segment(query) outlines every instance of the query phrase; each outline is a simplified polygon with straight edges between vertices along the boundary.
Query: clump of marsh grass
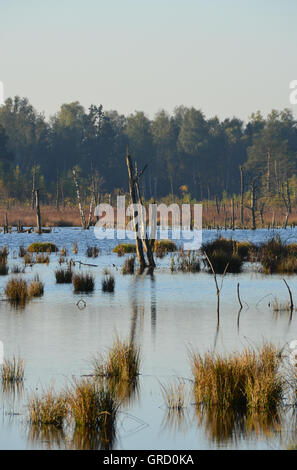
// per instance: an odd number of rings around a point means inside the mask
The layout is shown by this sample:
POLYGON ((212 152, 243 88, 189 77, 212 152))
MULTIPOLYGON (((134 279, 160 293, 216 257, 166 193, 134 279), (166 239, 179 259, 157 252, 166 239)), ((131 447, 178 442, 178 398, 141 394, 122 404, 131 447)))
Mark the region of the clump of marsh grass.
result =
POLYGON ((24 378, 24 361, 20 357, 16 358, 14 355, 12 359, 5 359, 1 367, 1 380, 3 385, 12 384, 19 384, 23 382, 24 378))
POLYGON ((7 283, 5 287, 5 294, 9 301, 16 304, 24 304, 28 297, 28 286, 26 281, 21 278, 15 277, 16 278, 12 277, 7 283))
POLYGON ((78 252, 78 243, 76 242, 74 242, 72 246, 72 250, 73 254, 77 254, 78 252))
POLYGON ((95 284, 95 281, 93 275, 89 273, 81 273, 79 274, 75 274, 72 279, 72 281, 74 288, 74 292, 77 293, 82 292, 86 293, 93 292, 95 284))
POLYGON ((263 269, 266 274, 281 273, 292 274, 297 273, 296 244, 285 245, 282 241, 279 235, 264 243, 261 244, 259 250, 259 259, 263 267, 263 269))
POLYGON ((108 272, 110 271, 106 270, 105 269, 104 276, 101 283, 102 285, 102 291, 105 292, 110 292, 110 293, 114 292, 115 284, 115 280, 113 275, 108 272))
POLYGON ((122 270, 123 275, 132 274, 134 274, 135 266, 135 256, 130 256, 132 257, 128 257, 125 261, 122 270))
POLYGON ((98 257, 99 251, 98 247, 94 246, 93 247, 89 246, 88 245, 86 252, 86 256, 91 258, 95 258, 98 257))
POLYGON ((0 248, 0 257, 5 257, 6 259, 9 253, 8 249, 5 244, 1 250, 0 248))
POLYGON ((28 289, 28 297, 41 297, 44 293, 44 285, 40 280, 38 275, 36 275, 32 282, 29 284, 28 289))
POLYGON ((103 383, 92 380, 83 379, 79 381, 75 380, 74 381, 71 388, 66 392, 67 402, 69 404, 70 412, 74 419, 76 427, 87 427, 91 429, 95 429, 107 437, 110 436, 115 428, 117 414, 119 406, 118 402, 109 390, 105 387, 103 383))
POLYGON ((280 375, 278 370, 280 358, 279 353, 275 347, 266 343, 256 351, 248 349, 239 354, 234 354, 229 357, 224 357, 214 353, 208 353, 203 356, 196 354, 191 354, 192 366, 192 370, 195 382, 194 387, 194 392, 197 404, 202 404, 208 407, 216 406, 223 410, 230 409, 253 410, 267 412, 275 410, 280 403, 284 390, 284 382, 280 375))
POLYGON ((25 266, 34 264, 34 260, 32 255, 30 253, 26 253, 24 256, 24 262, 25 266))
POLYGON ((67 255, 67 251, 66 247, 62 247, 62 249, 60 251, 60 257, 66 257, 67 255))
POLYGON ((42 253, 36 256, 35 262, 41 264, 48 264, 50 263, 50 259, 48 255, 46 255, 46 256, 42 253))
POLYGON ((176 261, 175 258, 171 258, 171 272, 175 271, 190 272, 194 273, 195 272, 199 272, 201 268, 200 266, 200 262, 198 252, 192 251, 184 252, 186 251, 181 250, 178 255, 176 261))
POLYGON ((68 406, 65 394, 60 394, 56 395, 53 389, 51 388, 46 391, 40 396, 34 394, 30 399, 28 404, 30 421, 34 425, 52 425, 62 429, 63 424, 68 412, 68 406))
POLYGON ((56 283, 62 284, 67 283, 71 283, 72 281, 73 274, 70 264, 66 269, 60 268, 62 269, 58 269, 55 271, 56 283))
MULTIPOLYGON (((223 238, 220 237, 213 241, 205 243, 202 247, 202 252, 206 254, 210 261, 216 274, 224 274, 227 265, 227 272, 232 273, 240 273, 242 269, 243 261, 247 259, 252 251, 254 245, 247 244, 242 242, 241 243, 223 238)), ((209 263, 207 259, 203 259, 203 263, 209 272, 212 272, 209 263)))
POLYGON ((93 359, 93 368, 95 377, 100 377, 115 378, 119 380, 132 381, 139 375, 140 361, 140 348, 135 346, 134 342, 117 338, 107 354, 107 358, 101 357, 93 359))
POLYGON ((164 239, 165 240, 155 240, 153 247, 153 249, 157 257, 162 258, 170 252, 174 252, 177 251, 177 247, 175 243, 173 241, 164 239))
POLYGON ((135 244, 123 243, 118 245, 113 249, 113 252, 118 254, 118 256, 122 256, 125 254, 137 253, 136 252, 136 246, 135 244))
POLYGON ((49 242, 34 242, 27 247, 27 252, 45 253, 46 252, 48 253, 53 252, 57 252, 58 250, 57 246, 53 243, 49 242))
POLYGON ((180 380, 172 384, 161 384, 161 388, 164 400, 166 405, 168 409, 173 410, 180 411, 184 409, 187 397, 185 386, 185 383, 180 380))

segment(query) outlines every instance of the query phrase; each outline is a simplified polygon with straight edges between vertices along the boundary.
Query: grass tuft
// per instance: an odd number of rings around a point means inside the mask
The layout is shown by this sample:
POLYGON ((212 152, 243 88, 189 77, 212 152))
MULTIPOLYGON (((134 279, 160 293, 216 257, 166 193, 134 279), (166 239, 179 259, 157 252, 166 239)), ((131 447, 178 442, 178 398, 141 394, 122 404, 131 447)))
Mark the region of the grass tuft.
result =
POLYGON ((252 410, 268 412, 276 409, 280 402, 284 391, 284 383, 278 372, 279 360, 279 355, 277 350, 273 345, 266 344, 261 348, 256 351, 248 349, 239 354, 234 354, 229 357, 224 357, 214 353, 206 353, 203 358, 200 354, 192 354, 191 358, 193 375, 195 380, 194 391, 197 404, 202 404, 208 407, 218 406, 221 409, 233 409, 252 410))
POLYGON ((55 244, 48 242, 34 242, 27 247, 27 251, 32 253, 33 252, 40 253, 49 252, 47 253, 53 252, 57 252, 58 250, 57 246, 55 244))
POLYGON ((24 362, 20 357, 16 358, 14 355, 12 359, 4 359, 4 361, 1 367, 1 377, 2 383, 6 385, 9 384, 19 384, 23 382, 24 378, 24 362))
POLYGON ((93 292, 95 284, 94 278, 92 274, 88 273, 83 273, 79 274, 75 274, 72 279, 72 281, 74 288, 74 292, 77 293, 82 292, 86 293, 93 292))
POLYGON ((125 261, 122 270, 122 274, 125 275, 130 274, 134 274, 135 266, 135 256, 129 256, 125 261))
POLYGON ((55 394, 52 387, 40 396, 34 394, 29 401, 28 407, 29 409, 30 423, 36 425, 52 425, 61 428, 65 419, 67 415, 68 409, 66 398, 64 394, 56 395, 55 394))

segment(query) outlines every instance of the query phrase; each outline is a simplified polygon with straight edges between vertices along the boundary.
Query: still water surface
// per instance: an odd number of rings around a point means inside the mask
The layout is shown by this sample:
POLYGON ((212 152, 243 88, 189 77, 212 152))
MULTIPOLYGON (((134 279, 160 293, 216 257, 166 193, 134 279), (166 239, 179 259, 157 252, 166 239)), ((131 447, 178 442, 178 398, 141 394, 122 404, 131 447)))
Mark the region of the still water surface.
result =
MULTIPOLYGON (((112 253, 112 248, 119 242, 115 240, 97 241, 92 230, 83 232, 78 228, 56 228, 50 235, 16 234, 1 235, 0 247, 6 244, 9 249, 9 266, 23 261, 17 257, 19 245, 27 246, 35 240, 54 241, 59 248, 66 247, 69 258, 97 265, 89 268, 76 265, 76 269, 90 270, 96 277, 95 293, 88 295, 74 295, 71 285, 56 285, 54 272, 58 265, 58 255, 52 253, 50 264, 27 267, 24 276, 29 279, 38 273, 45 286, 44 296, 27 304, 23 310, 13 308, 5 301, 0 302, 0 339, 4 344, 5 356, 20 354, 26 364, 24 387, 21 394, 2 391, 0 397, 1 412, 0 433, 0 449, 97 448, 99 444, 64 434, 39 433, 29 428, 26 404, 31 393, 53 384, 57 390, 70 383, 71 378, 90 373, 92 355, 107 352, 117 334, 123 338, 128 337, 134 328, 135 339, 141 347, 141 373, 138 391, 134 399, 124 405, 120 410, 116 439, 112 447, 116 449, 197 449, 220 448, 249 449, 283 449, 294 441, 295 419, 291 409, 270 423, 261 423, 259 419, 249 422, 244 419, 232 421, 232 416, 224 420, 214 414, 209 415, 197 413, 191 395, 191 376, 189 353, 191 349, 202 353, 211 350, 227 353, 241 350, 247 346, 259 346, 266 340, 281 346, 297 337, 297 313, 290 319, 288 313, 274 314, 268 303, 275 297, 284 302, 288 300, 288 293, 281 276, 265 276, 256 272, 255 266, 247 265, 242 274, 225 276, 221 299, 220 329, 217 328, 215 286, 211 276, 203 272, 196 274, 170 273, 170 256, 160 260, 153 276, 122 276, 121 269, 124 259, 112 253), (187 406, 182 415, 169 414, 164 403, 160 384, 170 383, 177 377, 182 378, 190 391, 187 406), (107 266, 113 274, 116 282, 114 294, 101 293, 101 279, 107 266), (102 252, 97 259, 85 258, 86 247, 97 244, 102 252), (238 281, 244 306, 239 316, 236 289, 238 281), (86 308, 79 309, 76 304, 81 297, 86 301, 86 308), (72 255, 72 244, 78 242, 78 255, 72 255)), ((272 230, 224 232, 222 235, 240 240, 249 240, 258 243, 272 236, 272 230)), ((297 229, 279 231, 284 241, 297 242, 297 229)), ((217 231, 204 231, 203 241, 217 237, 217 231)), ((286 278, 296 295, 296 276, 286 278)), ((0 281, 0 293, 4 289, 8 276, 1 276, 0 281)))

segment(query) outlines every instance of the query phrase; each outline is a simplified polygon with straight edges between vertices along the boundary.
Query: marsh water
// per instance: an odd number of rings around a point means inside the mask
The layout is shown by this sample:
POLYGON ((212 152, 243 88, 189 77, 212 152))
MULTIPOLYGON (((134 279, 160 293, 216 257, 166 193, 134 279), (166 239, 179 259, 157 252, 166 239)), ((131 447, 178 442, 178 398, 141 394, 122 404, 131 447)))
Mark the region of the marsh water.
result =
MULTIPOLYGON (((88 268, 76 262, 75 270, 91 271, 95 277, 95 291, 91 294, 74 294, 72 285, 56 284, 54 272, 58 265, 59 254, 51 253, 49 265, 37 264, 26 268, 23 277, 31 279, 38 273, 45 286, 44 297, 28 302, 23 309, 17 309, 4 300, 4 287, 10 275, 0 277, 1 300, 0 305, 0 339, 4 345, 5 358, 19 354, 25 361, 25 381, 22 389, 2 390, 1 396, 0 449, 99 448, 101 444, 88 436, 73 436, 73 432, 32 429, 28 422, 27 400, 33 392, 41 392, 50 385, 60 390, 76 378, 90 373, 92 357, 98 353, 105 353, 117 335, 124 338, 132 334, 141 348, 141 373, 136 393, 120 407, 115 440, 110 447, 117 449, 207 449, 211 448, 246 449, 282 449, 294 444, 296 423, 293 409, 285 409, 279 416, 264 422, 260 417, 236 419, 196 410, 191 393, 191 372, 189 351, 230 353, 239 351, 248 346, 257 347, 267 340, 281 346, 297 338, 297 311, 291 316, 286 312, 275 314, 270 304, 274 297, 283 302, 288 301, 288 291, 280 275, 269 276, 259 273, 254 265, 246 264, 242 274, 225 276, 221 297, 220 325, 218 329, 216 310, 216 292, 212 276, 203 271, 196 274, 170 273, 170 255, 157 260, 157 268, 153 275, 122 275, 121 268, 125 258, 111 252, 118 240, 97 240, 92 229, 83 232, 80 228, 56 228, 49 234, 1 234, 1 246, 6 245, 9 250, 8 265, 22 264, 23 260, 17 256, 20 244, 26 247, 34 241, 53 241, 59 248, 67 247, 67 258, 96 265, 88 268), (178 378, 183 381, 188 392, 187 405, 182 413, 170 413, 164 402, 161 385, 171 383, 178 378), (115 290, 113 294, 101 292, 101 281, 105 267, 115 276, 115 290), (100 247, 100 255, 94 259, 85 257, 87 245, 100 247), (240 313, 236 290, 238 281, 244 307, 240 313), (78 243, 78 254, 72 254, 73 241, 78 243)), ((286 230, 224 231, 220 234, 226 237, 260 243, 278 232, 285 241, 297 242, 297 229, 286 230)), ((218 237, 218 231, 203 231, 203 242, 218 237)), ((286 276, 295 298, 297 276, 286 276)))

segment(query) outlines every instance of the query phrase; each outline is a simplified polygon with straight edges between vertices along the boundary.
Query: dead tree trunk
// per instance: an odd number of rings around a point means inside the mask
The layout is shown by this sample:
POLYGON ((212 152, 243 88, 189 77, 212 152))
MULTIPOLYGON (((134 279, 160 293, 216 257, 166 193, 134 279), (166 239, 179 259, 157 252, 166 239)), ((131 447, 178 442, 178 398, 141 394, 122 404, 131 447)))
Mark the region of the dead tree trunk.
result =
MULTIPOLYGON (((140 271, 143 271, 146 266, 143 250, 142 240, 139 236, 139 226, 137 220, 138 212, 134 207, 133 212, 133 222, 135 234, 136 242, 136 252, 140 267, 140 271)), ((131 201, 133 205, 137 205, 137 200, 135 187, 135 183, 134 170, 130 155, 127 149, 126 162, 128 170, 129 180, 129 189, 131 201)))
POLYGON ((252 230, 255 230, 256 228, 256 184, 255 179, 253 179, 250 185, 251 195, 250 207, 248 208, 251 210, 252 220, 252 230))
POLYGON ((73 176, 76 189, 77 198, 78 202, 78 206, 80 214, 81 222, 82 229, 84 230, 87 228, 86 223, 84 211, 82 207, 81 200, 80 191, 78 182, 75 169, 73 169, 73 176))
POLYGON ((59 187, 60 186, 59 181, 59 170, 57 170, 57 174, 56 189, 56 207, 57 211, 59 211, 59 207, 60 203, 59 196, 60 192, 59 187))
POLYGON ((40 206, 39 195, 39 191, 37 188, 35 191, 35 204, 36 210, 37 224, 37 228, 36 230, 38 234, 41 234, 42 232, 41 221, 40 206))
POLYGON ((231 204, 231 227, 233 231, 235 227, 235 220, 234 203, 234 198, 232 195, 231 204))
MULTIPOLYGON (((145 221, 143 221, 143 214, 141 214, 142 223, 143 227, 142 226, 144 237, 143 242, 144 248, 146 252, 149 264, 149 267, 154 268, 156 267, 155 263, 152 248, 152 246, 147 234, 146 226, 145 225, 145 221)), ((136 174, 135 179, 135 187, 138 200, 139 203, 142 207, 142 200, 139 187, 139 180, 146 168, 147 167, 145 167, 140 174, 136 174)))

